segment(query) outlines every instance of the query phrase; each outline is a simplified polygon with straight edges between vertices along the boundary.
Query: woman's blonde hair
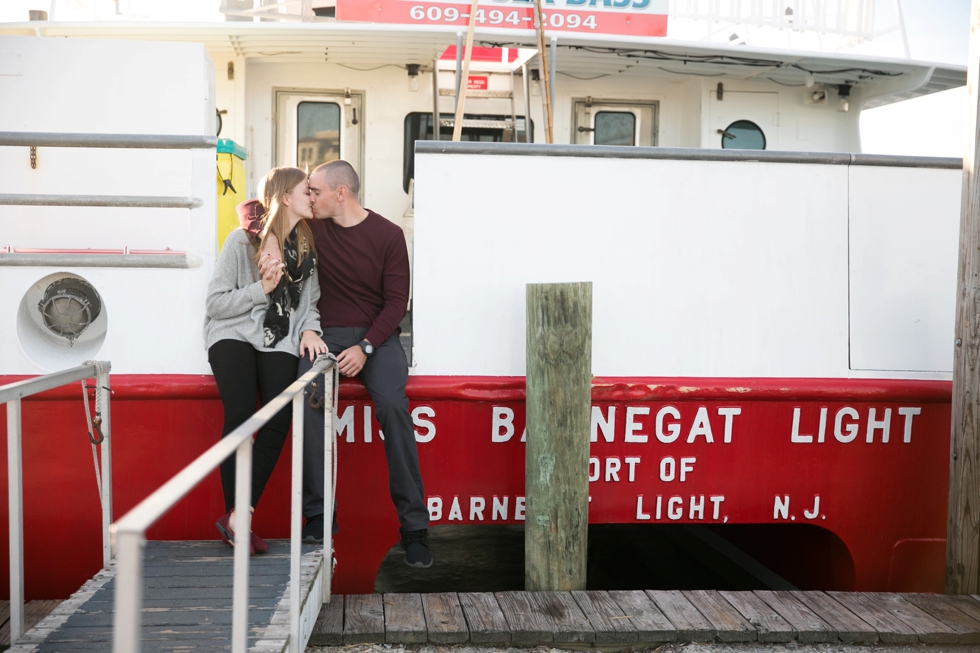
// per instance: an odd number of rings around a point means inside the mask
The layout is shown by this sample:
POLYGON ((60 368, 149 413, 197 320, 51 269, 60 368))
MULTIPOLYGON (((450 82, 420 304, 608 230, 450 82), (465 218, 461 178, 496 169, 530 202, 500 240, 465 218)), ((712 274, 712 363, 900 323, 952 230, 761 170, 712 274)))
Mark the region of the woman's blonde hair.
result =
MULTIPOLYGON (((284 196, 292 192, 296 186, 307 181, 307 175, 303 170, 293 167, 280 167, 271 169, 260 182, 258 188, 258 198, 265 209, 264 224, 259 245, 255 257, 257 263, 270 235, 275 236, 279 245, 281 260, 285 263, 285 241, 289 233, 285 207, 282 201, 284 196)), ((298 223, 296 248, 298 253, 299 262, 303 261, 313 249, 313 237, 308 225, 302 220, 298 223)))

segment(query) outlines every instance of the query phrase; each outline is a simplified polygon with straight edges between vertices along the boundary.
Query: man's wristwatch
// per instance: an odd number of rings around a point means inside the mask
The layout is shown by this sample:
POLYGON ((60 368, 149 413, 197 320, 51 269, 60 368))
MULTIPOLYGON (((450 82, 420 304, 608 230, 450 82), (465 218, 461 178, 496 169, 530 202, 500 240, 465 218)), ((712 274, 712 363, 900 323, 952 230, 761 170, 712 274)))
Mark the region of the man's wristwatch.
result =
POLYGON ((361 341, 358 345, 362 350, 367 358, 370 358, 373 354, 375 350, 373 345, 365 339, 361 341))

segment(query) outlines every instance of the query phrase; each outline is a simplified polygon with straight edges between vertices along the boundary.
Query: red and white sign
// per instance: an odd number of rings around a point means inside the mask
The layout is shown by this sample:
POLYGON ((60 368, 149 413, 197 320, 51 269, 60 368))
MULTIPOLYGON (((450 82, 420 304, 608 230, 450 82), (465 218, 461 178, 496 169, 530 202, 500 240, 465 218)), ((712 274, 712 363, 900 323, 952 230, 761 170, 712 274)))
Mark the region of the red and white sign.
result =
POLYGON ((468 76, 466 90, 488 90, 488 76, 468 76))
MULTIPOLYGON (((642 36, 666 36, 668 0, 546 0, 543 4, 543 23, 546 31, 642 36)), ((337 20, 405 24, 466 26, 470 17, 470 3, 435 0, 337 0, 336 14, 337 20)), ((480 0, 476 16, 476 26, 520 30, 534 30, 534 5, 528 0, 480 0)))

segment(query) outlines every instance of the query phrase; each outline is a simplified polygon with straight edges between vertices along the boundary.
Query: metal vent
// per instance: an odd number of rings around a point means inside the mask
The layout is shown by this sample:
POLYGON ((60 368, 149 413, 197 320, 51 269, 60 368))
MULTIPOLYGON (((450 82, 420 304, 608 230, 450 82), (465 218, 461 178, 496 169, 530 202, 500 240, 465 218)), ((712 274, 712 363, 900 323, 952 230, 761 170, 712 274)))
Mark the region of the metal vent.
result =
POLYGON ((97 292, 90 284, 77 277, 66 277, 56 281, 48 286, 38 307, 46 327, 56 335, 68 339, 71 344, 97 319, 102 309, 101 301, 97 292))

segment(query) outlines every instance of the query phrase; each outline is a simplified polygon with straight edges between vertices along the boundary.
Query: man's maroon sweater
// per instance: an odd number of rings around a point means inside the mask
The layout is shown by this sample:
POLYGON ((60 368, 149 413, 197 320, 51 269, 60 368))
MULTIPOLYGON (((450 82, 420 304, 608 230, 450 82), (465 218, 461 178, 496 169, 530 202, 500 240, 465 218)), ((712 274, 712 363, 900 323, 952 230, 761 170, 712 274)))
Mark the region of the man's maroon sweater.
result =
POLYGON ((322 327, 362 327, 370 329, 364 337, 376 347, 381 345, 398 327, 406 312, 410 281, 408 257, 404 234, 401 228, 371 210, 362 222, 347 228, 339 226, 331 219, 317 219, 307 220, 314 237, 318 258, 318 274, 321 294, 318 307, 322 327))

